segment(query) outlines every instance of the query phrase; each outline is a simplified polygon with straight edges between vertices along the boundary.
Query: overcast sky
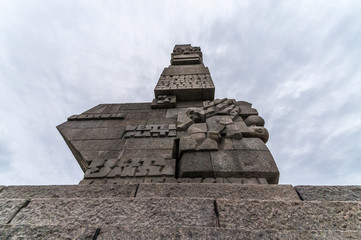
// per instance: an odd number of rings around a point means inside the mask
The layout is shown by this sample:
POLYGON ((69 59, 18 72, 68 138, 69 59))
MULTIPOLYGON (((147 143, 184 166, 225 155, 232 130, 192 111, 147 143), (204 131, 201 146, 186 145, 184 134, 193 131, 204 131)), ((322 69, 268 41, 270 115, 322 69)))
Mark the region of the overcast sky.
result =
POLYGON ((32 1, 0 0, 0 185, 37 184, 77 184, 83 177, 82 171, 55 127, 65 121, 68 116, 80 113, 100 103, 150 102, 154 95, 153 91, 163 68, 169 65, 170 55, 175 44, 188 43, 202 48, 205 65, 209 67, 216 89, 216 98, 226 97, 251 102, 265 120, 270 134, 268 145, 281 172, 280 183, 298 185, 303 184, 322 185, 361 185, 361 1, 138 1, 96 1, 36 0, 32 1))

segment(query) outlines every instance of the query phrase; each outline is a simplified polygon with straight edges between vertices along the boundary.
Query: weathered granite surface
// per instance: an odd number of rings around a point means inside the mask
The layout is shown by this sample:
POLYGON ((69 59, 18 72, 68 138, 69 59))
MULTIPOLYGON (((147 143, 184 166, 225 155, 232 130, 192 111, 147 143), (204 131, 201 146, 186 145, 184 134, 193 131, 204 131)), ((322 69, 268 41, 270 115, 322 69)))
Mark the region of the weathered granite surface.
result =
POLYGON ((134 184, 129 184, 127 185, 109 185, 105 186, 99 185, 90 185, 86 186, 76 185, 62 185, 40 186, 13 186, 5 187, 7 188, 0 193, 0 199, 22 199, 45 198, 83 198, 87 199, 100 198, 123 197, 125 198, 134 197, 137 189, 138 185, 134 184))
POLYGON ((298 192, 301 198, 305 201, 361 201, 361 186, 295 186, 296 191, 298 192))
POLYGON ((217 200, 217 204, 220 226, 228 228, 237 228, 249 230, 256 229, 300 230, 338 230, 342 231, 347 230, 356 230, 361 231, 361 202, 316 202, 294 201, 268 201, 252 200, 254 201, 245 200, 241 201, 237 200, 217 200))
POLYGON ((84 199, 75 198, 77 199, 35 199, 31 201, 27 207, 22 209, 15 217, 12 222, 14 224, 55 225, 83 226, 88 225, 96 226, 101 225, 117 225, 140 226, 215 226, 216 218, 213 200, 207 199, 183 199, 161 198, 106 198, 84 199))
POLYGON ((208 198, 212 198, 216 199, 220 198, 231 199, 248 199, 271 200, 296 201, 300 200, 294 188, 290 185, 254 185, 220 184, 205 183, 203 184, 194 184, 190 183, 186 184, 173 184, 166 183, 162 184, 140 184, 137 193, 136 197, 179 197, 208 198))
POLYGON ((93 239, 96 232, 96 228, 91 226, 73 228, 71 227, 65 227, 58 225, 46 225, 42 226, 30 225, 0 225, 0 239, 37 239, 50 240, 67 239, 86 240, 93 239))
POLYGON ((0 199, 0 224, 6 224, 11 221, 12 221, 13 218, 24 205, 26 205, 26 203, 27 201, 23 199, 19 200, 15 199, 0 199))

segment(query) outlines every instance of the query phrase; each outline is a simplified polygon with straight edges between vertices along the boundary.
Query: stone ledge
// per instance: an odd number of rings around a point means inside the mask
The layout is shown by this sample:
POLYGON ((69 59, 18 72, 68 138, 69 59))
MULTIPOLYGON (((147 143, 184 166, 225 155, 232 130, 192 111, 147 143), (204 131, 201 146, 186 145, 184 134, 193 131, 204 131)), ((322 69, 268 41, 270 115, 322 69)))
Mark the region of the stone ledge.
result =
MULTIPOLYGON (((244 240, 253 239, 257 240, 270 239, 306 239, 315 240, 344 239, 361 239, 361 232, 357 231, 332 231, 312 230, 306 231, 268 230, 259 230, 249 231, 241 229, 214 228, 206 227, 149 227, 145 228, 121 226, 106 226, 100 228, 99 234, 96 239, 98 240, 125 239, 180 239, 184 240, 193 239, 240 239, 244 240)), ((73 239, 80 240, 93 239, 97 229, 93 226, 84 226, 80 228, 65 227, 58 225, 45 225, 41 226, 29 225, 0 225, 0 239, 51 239, 73 239)))
POLYGON ((228 228, 237 228, 249 230, 260 229, 295 230, 309 230, 313 229, 324 230, 338 230, 342 231, 355 230, 361 231, 361 202, 343 202, 291 201, 284 201, 238 200, 216 200, 218 209, 220 226, 228 228))
POLYGON ((127 198, 135 196, 136 189, 138 185, 136 184, 128 184, 126 185, 90 185, 86 186, 78 185, 63 185, 41 186, 10 186, 5 188, 0 194, 0 199, 22 199, 45 198, 99 198, 122 197, 127 198))
POLYGON ((183 183, 185 184, 177 183, 174 184, 170 183, 163 183, 161 184, 140 184, 137 193, 136 197, 181 197, 185 198, 189 197, 200 198, 212 198, 216 199, 220 198, 235 199, 248 199, 271 200, 297 201, 300 200, 294 188, 290 185, 248 185, 226 184, 218 183, 220 184, 205 183, 201 184, 183 183))
POLYGON ((305 201, 361 201, 361 186, 295 186, 296 191, 298 192, 301 198, 305 201))
POLYGON ((59 225, 45 225, 41 226, 31 225, 0 225, 0 239, 43 239, 50 240, 61 239, 65 239, 84 240, 93 239, 94 236, 97 229, 93 226, 88 226, 77 228, 66 227, 59 225))
POLYGON ((60 225, 76 227, 81 227, 87 225, 97 226, 100 225, 123 225, 135 227, 145 227, 166 226, 170 227, 185 226, 206 226, 211 227, 216 225, 216 215, 214 211, 214 201, 210 199, 152 198, 108 198, 82 199, 77 198, 75 199, 34 199, 13 218, 11 224, 52 225, 60 225))

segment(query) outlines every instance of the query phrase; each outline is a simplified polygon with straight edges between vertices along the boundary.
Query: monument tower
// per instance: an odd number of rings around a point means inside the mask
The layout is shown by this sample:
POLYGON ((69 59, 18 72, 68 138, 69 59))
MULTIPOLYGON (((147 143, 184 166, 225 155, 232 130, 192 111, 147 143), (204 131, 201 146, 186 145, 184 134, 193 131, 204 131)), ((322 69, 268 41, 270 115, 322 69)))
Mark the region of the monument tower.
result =
POLYGON ((155 97, 152 103, 109 104, 101 104, 81 114, 69 117, 68 121, 57 127, 85 173, 81 184, 128 183, 196 182, 217 183, 233 183, 278 184, 279 172, 272 156, 266 145, 268 138, 268 132, 264 125, 264 121, 250 103, 233 99, 214 99, 215 89, 209 70, 204 64, 201 48, 186 44, 175 46, 171 55, 171 65, 164 69, 154 90, 155 97))
POLYGON ((201 48, 188 45, 175 45, 171 58, 171 65, 164 69, 154 90, 154 101, 146 103, 100 104, 80 114, 69 117, 67 121, 57 127, 83 171, 85 176, 79 185, 25 186, 0 186, 0 239, 90 239, 97 240, 120 239, 327 239, 361 239, 361 188, 357 186, 295 186, 278 184, 279 172, 271 153, 265 144, 269 137, 264 121, 250 103, 226 98, 214 99, 215 89, 209 69, 204 65, 201 48))

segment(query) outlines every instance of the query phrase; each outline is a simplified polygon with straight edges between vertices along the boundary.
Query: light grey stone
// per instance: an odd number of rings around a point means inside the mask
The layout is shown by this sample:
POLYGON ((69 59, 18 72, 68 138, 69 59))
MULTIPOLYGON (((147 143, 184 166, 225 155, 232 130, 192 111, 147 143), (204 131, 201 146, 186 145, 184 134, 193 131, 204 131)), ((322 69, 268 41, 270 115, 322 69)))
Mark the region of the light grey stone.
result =
POLYGON ((26 200, 22 199, 0 199, 0 224, 7 224, 13 218, 26 202, 26 200))
POLYGON ((299 197, 294 189, 291 185, 248 185, 220 183, 219 184, 207 183, 194 184, 188 183, 167 183, 163 184, 140 184, 137 193, 137 197, 184 197, 209 198, 216 199, 220 198, 231 199, 247 199, 270 200, 295 201, 300 201, 299 197))
POLYGON ((195 139, 193 137, 189 136, 185 136, 181 138, 180 139, 179 148, 180 154, 181 154, 187 151, 196 151, 197 147, 197 143, 195 139))
POLYGON ((183 112, 187 112, 186 111, 187 108, 170 108, 172 109, 167 109, 166 116, 166 118, 177 119, 179 113, 183 112))
POLYGON ((269 138, 269 134, 267 129, 263 127, 257 126, 251 126, 250 129, 250 135, 251 137, 255 137, 259 138, 265 143, 267 142, 269 138))
POLYGON ((305 201, 361 201, 361 186, 295 186, 295 188, 299 194, 301 198, 305 201))
POLYGON ((8 198, 9 199, 22 199, 45 198, 90 198, 113 197, 133 197, 137 186, 135 185, 114 186, 110 185, 99 186, 92 185, 88 186, 70 185, 51 185, 49 186, 11 186, 7 187, 4 191, 0 193, 0 199, 8 198))
POLYGON ((187 133, 189 134, 198 133, 206 133, 207 131, 207 127, 206 123, 195 123, 197 124, 193 124, 187 129, 187 133))
POLYGON ((176 226, 206 226, 210 227, 214 226, 216 217, 214 211, 213 201, 209 199, 197 199, 145 198, 98 198, 94 199, 37 199, 30 202, 30 204, 16 215, 12 222, 15 224, 60 225, 77 226, 83 226, 90 225, 94 226, 107 225, 118 225, 134 227, 176 226))
POLYGON ((44 239, 48 240, 69 239, 84 240, 93 239, 93 238, 97 229, 93 226, 80 227, 76 228, 66 227, 59 225, 47 225, 43 226, 29 225, 0 225, 0 239, 44 239))
POLYGON ((361 231, 360 217, 361 211, 361 202, 316 202, 294 201, 271 201, 249 200, 223 200, 216 200, 219 214, 219 220, 221 227, 232 228, 236 228, 248 230, 277 229, 278 230, 309 230, 313 229, 322 230, 356 230, 361 231))

